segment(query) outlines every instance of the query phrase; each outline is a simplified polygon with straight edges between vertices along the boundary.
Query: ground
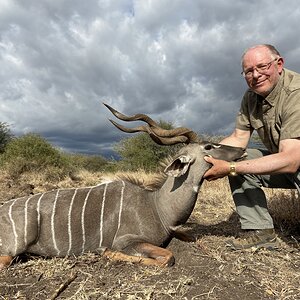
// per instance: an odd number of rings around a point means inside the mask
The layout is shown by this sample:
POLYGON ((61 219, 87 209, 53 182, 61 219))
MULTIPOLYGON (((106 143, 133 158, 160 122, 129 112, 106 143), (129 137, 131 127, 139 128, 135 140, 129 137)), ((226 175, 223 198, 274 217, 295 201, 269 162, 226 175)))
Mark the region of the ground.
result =
MULTIPOLYGON (((228 188, 226 182, 210 184, 205 184, 204 190, 200 195, 195 209, 186 226, 197 239, 196 242, 188 243, 173 239, 168 247, 174 254, 176 262, 173 267, 167 268, 147 267, 135 264, 112 261, 94 254, 87 254, 79 257, 47 259, 28 255, 17 258, 9 268, 0 272, 0 299, 142 299, 240 299, 254 300, 261 299, 300 299, 299 279, 300 275, 300 255, 297 236, 282 228, 276 229, 282 241, 282 248, 277 251, 262 250, 258 251, 231 251, 224 246, 225 239, 232 238, 239 230, 239 222, 231 201, 227 199, 228 188)), ((0 182, 1 193, 0 202, 27 193, 34 192, 37 188, 30 184, 18 181, 12 183, 0 182)))

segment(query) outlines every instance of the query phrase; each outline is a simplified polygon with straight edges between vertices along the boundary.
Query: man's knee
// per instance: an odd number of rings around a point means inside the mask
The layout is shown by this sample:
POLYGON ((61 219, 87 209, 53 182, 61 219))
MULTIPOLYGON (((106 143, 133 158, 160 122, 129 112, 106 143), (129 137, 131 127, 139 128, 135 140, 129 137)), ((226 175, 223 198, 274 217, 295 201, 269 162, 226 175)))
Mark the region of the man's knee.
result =
POLYGON ((263 149, 256 149, 250 148, 245 151, 247 151, 247 155, 246 160, 248 160, 262 157, 270 154, 271 153, 267 150, 263 149))
POLYGON ((245 187, 242 189, 253 188, 258 188, 262 187, 261 179, 259 175, 251 174, 239 174, 236 176, 229 176, 229 183, 232 191, 245 187))

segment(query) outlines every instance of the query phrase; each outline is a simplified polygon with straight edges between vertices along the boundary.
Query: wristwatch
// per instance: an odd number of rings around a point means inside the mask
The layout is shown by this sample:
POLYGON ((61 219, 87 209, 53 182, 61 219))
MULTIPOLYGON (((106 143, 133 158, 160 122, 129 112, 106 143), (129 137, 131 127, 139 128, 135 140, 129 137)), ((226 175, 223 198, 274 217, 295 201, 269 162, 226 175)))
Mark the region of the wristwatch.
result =
POLYGON ((234 162, 230 162, 229 175, 232 176, 237 176, 236 167, 236 163, 234 162))

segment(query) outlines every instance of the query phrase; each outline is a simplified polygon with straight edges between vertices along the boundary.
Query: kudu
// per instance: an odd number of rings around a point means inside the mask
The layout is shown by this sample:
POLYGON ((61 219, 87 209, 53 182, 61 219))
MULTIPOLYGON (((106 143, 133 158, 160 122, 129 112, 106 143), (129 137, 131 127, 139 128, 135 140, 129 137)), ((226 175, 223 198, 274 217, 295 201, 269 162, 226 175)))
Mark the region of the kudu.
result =
POLYGON ((202 158, 206 155, 230 161, 242 158, 245 154, 244 149, 227 146, 203 141, 191 130, 183 127, 167 130, 160 128, 158 124, 146 115, 140 114, 129 117, 122 114, 105 104, 108 109, 119 119, 125 121, 143 121, 147 124, 130 129, 110 120, 119 129, 126 132, 147 132, 157 144, 168 145, 179 143, 186 143, 165 170, 167 178, 159 189, 151 191, 124 180, 116 180, 91 187, 60 189, 7 201, 0 208, 0 268, 9 265, 14 257, 25 252, 50 257, 54 256, 61 257, 72 255, 80 255, 86 252, 96 252, 112 259, 135 262, 139 262, 146 265, 169 266, 175 262, 172 252, 162 247, 166 245, 176 233, 176 228, 187 221, 193 210, 202 181, 203 175, 210 165, 202 158))

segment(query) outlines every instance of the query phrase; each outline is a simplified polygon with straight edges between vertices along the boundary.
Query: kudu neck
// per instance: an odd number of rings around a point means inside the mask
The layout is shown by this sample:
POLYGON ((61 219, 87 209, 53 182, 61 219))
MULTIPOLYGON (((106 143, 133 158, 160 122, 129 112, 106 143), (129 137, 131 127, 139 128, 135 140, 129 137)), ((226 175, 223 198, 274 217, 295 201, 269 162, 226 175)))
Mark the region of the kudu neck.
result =
POLYGON ((165 183, 160 190, 156 191, 155 202, 157 211, 160 217, 162 222, 166 228, 183 224, 187 221, 191 214, 194 208, 198 195, 202 182, 202 178, 205 172, 208 168, 207 163, 203 166, 199 166, 197 172, 191 172, 192 170, 185 175, 178 178, 168 177, 165 183))

